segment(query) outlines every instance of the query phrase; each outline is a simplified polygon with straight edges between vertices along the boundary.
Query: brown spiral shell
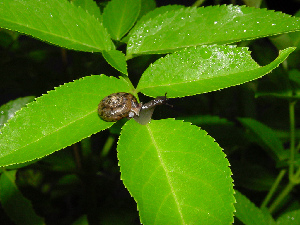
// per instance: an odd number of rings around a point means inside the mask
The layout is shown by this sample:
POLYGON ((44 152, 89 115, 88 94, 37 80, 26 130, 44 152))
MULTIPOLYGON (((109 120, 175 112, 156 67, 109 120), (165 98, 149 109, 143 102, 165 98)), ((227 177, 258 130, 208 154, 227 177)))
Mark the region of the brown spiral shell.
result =
POLYGON ((99 115, 102 119, 106 121, 111 122, 117 121, 123 118, 131 118, 139 115, 140 110, 142 106, 142 104, 137 102, 137 100, 132 94, 123 92, 117 92, 119 93, 114 93, 107 96, 101 100, 98 106, 98 111, 99 115))

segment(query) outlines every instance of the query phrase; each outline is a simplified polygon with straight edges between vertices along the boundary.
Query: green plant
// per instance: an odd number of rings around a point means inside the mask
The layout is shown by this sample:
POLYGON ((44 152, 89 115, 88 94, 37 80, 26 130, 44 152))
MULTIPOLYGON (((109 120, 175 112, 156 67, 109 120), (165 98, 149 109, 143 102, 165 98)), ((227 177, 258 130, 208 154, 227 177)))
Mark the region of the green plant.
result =
MULTIPOLYGON (((77 158, 84 162, 75 169, 74 162, 66 161, 71 157, 63 155, 63 159, 55 158, 57 166, 70 163, 73 170, 64 179, 71 184, 76 184, 79 178, 89 184, 87 197, 90 208, 87 213, 88 223, 99 223, 97 202, 93 199, 97 190, 92 180, 99 171, 88 164, 93 160, 88 136, 109 128, 115 123, 102 121, 97 114, 97 106, 100 100, 111 93, 120 92, 130 92, 138 98, 138 92, 150 97, 163 96, 166 92, 168 98, 178 98, 210 92, 237 85, 260 78, 275 69, 294 51, 296 47, 288 47, 280 51, 278 58, 260 67, 251 57, 248 48, 228 44, 300 30, 300 22, 297 18, 278 12, 242 6, 224 5, 197 8, 174 5, 152 9, 143 7, 146 3, 136 0, 113 0, 106 5, 102 15, 95 2, 86 0, 70 2, 63 0, 51 0, 45 1, 3 0, 0 9, 0 27, 20 32, 67 49, 96 53, 101 52, 104 59, 121 74, 117 77, 102 75, 86 76, 58 87, 28 104, 20 110, 1 128, 0 145, 0 165, 4 166, 1 177, 0 196, 3 207, 16 223, 43 223, 43 219, 35 214, 30 208, 25 220, 15 215, 13 209, 20 202, 26 202, 26 208, 29 203, 19 195, 14 198, 10 192, 19 193, 14 181, 15 169, 21 168, 45 156, 82 140, 83 156, 77 158), (135 88, 127 68, 127 63, 130 59, 151 54, 166 54, 148 67, 140 77, 135 88), (126 44, 126 56, 121 50, 124 46, 126 44), (18 199, 12 206, 12 199, 18 199), (18 164, 13 167, 8 165, 18 164)), ((191 123, 173 119, 152 120, 148 125, 142 125, 133 120, 128 120, 122 129, 117 148, 122 181, 137 203, 141 222, 147 224, 233 224, 234 206, 234 192, 229 163, 219 144, 203 130, 191 123)), ((252 131, 274 156, 279 163, 288 158, 284 149, 272 144, 277 138, 269 139, 274 134, 261 123, 241 117, 240 123, 252 131)), ((268 213, 263 213, 238 192, 237 195, 236 216, 246 224, 253 224, 245 219, 249 216, 258 221, 254 224, 276 223, 268 213), (255 212, 247 211, 248 206, 255 212)), ((298 166, 290 162, 290 189, 299 183, 298 166)), ((293 109, 291 104, 291 159, 295 158, 295 138, 293 109)), ((109 137, 102 150, 100 163, 114 144, 109 137)), ((0 110, 7 117, 11 105, 4 105, 0 110)), ((293 99, 297 97, 296 93, 292 93, 285 98, 293 99)), ((31 99, 21 99, 24 105, 31 99)), ((214 123, 220 123, 219 119, 213 118, 214 123)), ((279 221, 289 221, 282 216, 279 221)), ((51 171, 62 171, 59 167, 51 171)), ((271 93, 257 92, 262 95, 271 93)))

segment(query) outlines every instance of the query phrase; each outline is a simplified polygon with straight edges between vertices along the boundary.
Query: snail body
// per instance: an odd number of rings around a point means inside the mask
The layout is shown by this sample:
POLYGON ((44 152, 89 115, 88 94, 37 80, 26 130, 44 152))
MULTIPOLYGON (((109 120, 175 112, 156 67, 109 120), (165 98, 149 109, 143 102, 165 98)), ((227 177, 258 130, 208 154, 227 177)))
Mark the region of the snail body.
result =
POLYGON ((98 106, 98 111, 100 118, 106 121, 110 122, 114 122, 119 120, 123 118, 135 118, 139 123, 144 124, 148 123, 151 119, 152 114, 156 106, 159 105, 165 104, 167 100, 166 96, 159 96, 149 102, 144 104, 142 103, 138 103, 136 98, 132 94, 123 92, 117 92, 119 93, 114 93, 107 96, 101 100, 98 106))
POLYGON ((117 121, 123 118, 131 118, 137 115, 138 116, 142 106, 142 104, 137 102, 137 100, 132 94, 123 92, 117 92, 119 93, 114 93, 107 96, 101 100, 98 106, 98 111, 99 115, 102 119, 106 121, 111 122, 117 121))
POLYGON ((159 96, 149 102, 142 105, 142 109, 150 109, 156 107, 157 105, 161 105, 166 104, 167 99, 166 96, 166 95, 164 96, 159 96))
POLYGON ((168 106, 167 102, 168 98, 167 100, 166 93, 165 96, 159 96, 152 100, 147 103, 143 104, 138 117, 134 117, 135 120, 142 125, 146 125, 147 124, 151 121, 152 115, 156 106, 159 105, 167 104, 168 106))

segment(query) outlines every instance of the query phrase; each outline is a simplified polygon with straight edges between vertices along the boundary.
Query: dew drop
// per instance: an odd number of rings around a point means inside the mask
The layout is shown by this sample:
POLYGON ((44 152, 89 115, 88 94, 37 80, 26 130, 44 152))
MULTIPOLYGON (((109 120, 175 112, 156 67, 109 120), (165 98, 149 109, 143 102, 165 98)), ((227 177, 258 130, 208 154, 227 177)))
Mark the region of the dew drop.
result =
POLYGON ((203 50, 199 52, 201 53, 200 54, 203 59, 209 59, 211 57, 212 53, 211 51, 207 50, 203 50))

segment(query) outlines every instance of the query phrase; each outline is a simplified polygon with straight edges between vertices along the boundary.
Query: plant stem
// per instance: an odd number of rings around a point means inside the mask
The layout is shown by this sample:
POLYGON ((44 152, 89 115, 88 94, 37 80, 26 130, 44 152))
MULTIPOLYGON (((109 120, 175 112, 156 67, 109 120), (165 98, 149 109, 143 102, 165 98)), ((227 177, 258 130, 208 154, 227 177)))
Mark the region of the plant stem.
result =
POLYGON ((267 206, 270 200, 273 196, 276 190, 282 179, 287 171, 287 170, 283 169, 285 170, 281 170, 275 181, 272 186, 268 194, 262 203, 260 208, 262 208, 267 206))
POLYGON ((289 193, 293 188, 295 185, 295 183, 291 182, 289 182, 287 186, 285 188, 280 194, 274 201, 271 205, 268 212, 273 213, 276 208, 280 203, 289 193))
POLYGON ((271 205, 269 209, 270 213, 274 212, 274 211, 285 197, 288 195, 295 185, 296 185, 300 182, 299 178, 300 174, 300 169, 299 167, 296 173, 294 173, 295 150, 296 152, 295 145, 295 107, 296 101, 290 101, 289 104, 290 127, 290 150, 289 171, 289 182, 282 192, 279 195, 274 201, 271 205))
POLYGON ((290 101, 289 103, 289 107, 290 125, 290 154, 289 171, 289 179, 290 181, 293 180, 294 172, 295 151, 295 107, 296 101, 290 101))

